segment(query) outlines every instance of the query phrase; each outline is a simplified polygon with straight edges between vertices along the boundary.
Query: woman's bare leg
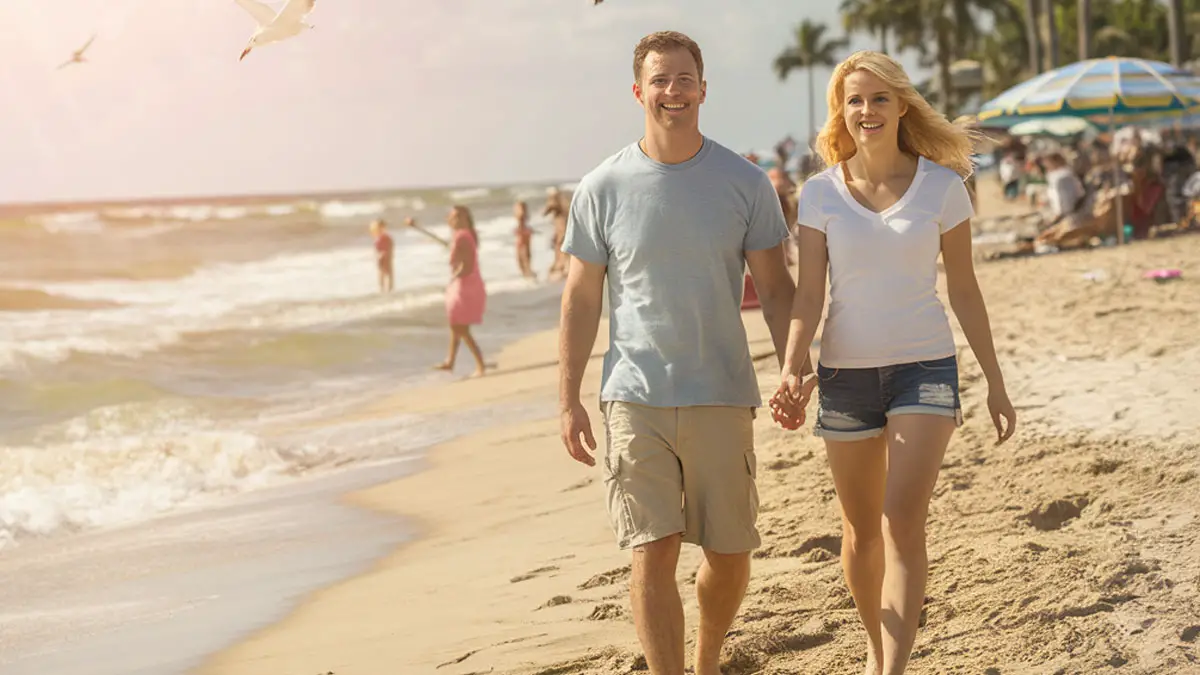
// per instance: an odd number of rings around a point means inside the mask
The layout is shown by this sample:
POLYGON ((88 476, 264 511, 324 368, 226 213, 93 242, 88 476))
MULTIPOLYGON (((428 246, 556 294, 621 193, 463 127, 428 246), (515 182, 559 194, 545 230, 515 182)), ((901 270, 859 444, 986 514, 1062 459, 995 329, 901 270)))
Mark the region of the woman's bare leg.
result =
POLYGON ((880 675, 883 671, 883 653, 881 637, 881 596, 884 577, 884 543, 881 530, 888 466, 885 439, 880 436, 857 441, 826 441, 827 454, 843 518, 842 564, 845 578, 868 637, 867 675, 880 675))
POLYGON ((883 533, 886 571, 883 578, 881 612, 884 659, 884 675, 901 675, 905 670, 914 643, 923 606, 928 569, 925 531, 928 507, 948 443, 955 429, 954 419, 928 414, 901 414, 889 418, 886 434, 888 453, 888 469, 886 491, 883 506, 883 533))
POLYGON ((448 347, 448 354, 446 360, 433 367, 437 370, 441 370, 452 371, 456 361, 456 357, 460 342, 463 338, 462 332, 465 327, 452 325, 450 327, 450 335, 448 347))
POLYGON ((485 371, 485 365, 483 356, 481 350, 470 331, 470 326, 458 326, 457 328, 460 332, 462 339, 475 359, 476 363, 476 369, 472 376, 477 377, 484 375, 485 371))

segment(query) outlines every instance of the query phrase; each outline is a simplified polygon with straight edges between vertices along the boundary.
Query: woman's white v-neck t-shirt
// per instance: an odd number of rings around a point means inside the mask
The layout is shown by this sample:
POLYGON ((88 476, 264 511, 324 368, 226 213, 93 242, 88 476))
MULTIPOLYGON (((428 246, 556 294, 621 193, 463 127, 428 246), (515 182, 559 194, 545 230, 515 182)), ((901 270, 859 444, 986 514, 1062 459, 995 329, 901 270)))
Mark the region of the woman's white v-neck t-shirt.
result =
POLYGON ((798 199, 798 224, 825 233, 829 262, 830 300, 821 340, 820 363, 832 368, 871 368, 943 358, 956 353, 948 316, 936 292, 937 260, 941 250, 941 235, 975 215, 964 181, 954 171, 921 157, 910 187, 893 206, 876 213, 856 200, 846 183, 840 163, 805 181, 798 199))

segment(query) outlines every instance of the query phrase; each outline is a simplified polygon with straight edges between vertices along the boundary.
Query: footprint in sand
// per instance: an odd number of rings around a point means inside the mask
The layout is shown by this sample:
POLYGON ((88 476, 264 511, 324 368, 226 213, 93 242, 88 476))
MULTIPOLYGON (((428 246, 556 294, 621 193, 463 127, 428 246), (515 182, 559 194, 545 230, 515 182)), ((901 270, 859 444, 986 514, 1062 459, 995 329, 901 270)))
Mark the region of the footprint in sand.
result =
POLYGON ((556 595, 551 598, 545 603, 538 608, 538 610, 569 604, 574 600, 569 596, 563 595, 556 595))
POLYGON ((1125 462, 1121 460, 1116 460, 1104 458, 1097 458, 1088 465, 1086 472, 1091 475, 1095 476, 1111 474, 1118 470, 1125 462))
POLYGON ((545 573, 555 571, 559 569, 557 566, 543 566, 520 575, 515 576, 510 579, 510 583, 517 583, 529 580, 545 573))
POLYGON ((602 586, 617 584, 629 578, 631 571, 631 567, 627 565, 598 574, 592 577, 578 586, 578 590, 585 590, 602 586))
POLYGON ((561 492, 569 492, 584 488, 590 485, 594 482, 594 478, 590 477, 579 481, 562 489, 561 492))
POLYGON ((848 590, 840 586, 834 586, 828 593, 823 605, 824 609, 831 610, 847 610, 855 608, 854 601, 848 590))
POLYGON ((1090 502, 1090 498, 1085 495, 1075 497, 1055 500, 1041 505, 1018 517, 1018 519, 1027 522, 1036 529, 1040 531, 1050 531, 1059 529, 1069 522, 1081 516, 1083 510, 1090 502))
POLYGON ((594 607, 592 612, 588 617, 589 620, 613 620, 618 619, 624 616, 624 611, 621 606, 613 603, 602 603, 594 607))
POLYGON ((811 562, 818 562, 836 559, 841 555, 842 536, 838 535, 824 535, 810 538, 803 542, 800 547, 790 552, 788 557, 805 557, 811 562))
POLYGON ((770 462, 765 465, 766 469, 773 471, 785 470, 799 466, 800 462, 795 460, 786 459, 777 459, 770 462))
POLYGON ((840 556, 841 546, 841 536, 820 536, 810 538, 798 547, 792 547, 781 545, 761 547, 753 552, 752 558, 758 559, 782 557, 794 557, 802 558, 805 562, 820 563, 838 560, 840 556))
POLYGON ((1180 638, 1182 641, 1190 643, 1195 642, 1198 636, 1200 636, 1200 625, 1192 625, 1185 628, 1181 631, 1180 638))

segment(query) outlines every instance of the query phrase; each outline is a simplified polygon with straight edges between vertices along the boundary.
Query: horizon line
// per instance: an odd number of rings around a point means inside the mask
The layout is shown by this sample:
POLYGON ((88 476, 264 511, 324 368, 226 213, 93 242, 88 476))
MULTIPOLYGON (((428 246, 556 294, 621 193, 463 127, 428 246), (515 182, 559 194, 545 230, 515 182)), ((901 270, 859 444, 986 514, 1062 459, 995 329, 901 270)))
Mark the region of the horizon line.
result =
POLYGON ((385 193, 420 191, 448 191, 475 188, 495 189, 527 183, 540 186, 562 184, 576 179, 546 178, 507 182, 468 182, 456 184, 397 186, 384 187, 380 186, 351 189, 326 189, 306 191, 243 192, 217 193, 179 193, 167 195, 132 197, 114 197, 73 199, 57 198, 35 201, 0 201, 0 215, 13 211, 32 211, 68 207, 96 207, 138 204, 154 205, 203 203, 213 201, 231 201, 246 202, 303 197, 325 198, 336 197, 363 196, 385 193))

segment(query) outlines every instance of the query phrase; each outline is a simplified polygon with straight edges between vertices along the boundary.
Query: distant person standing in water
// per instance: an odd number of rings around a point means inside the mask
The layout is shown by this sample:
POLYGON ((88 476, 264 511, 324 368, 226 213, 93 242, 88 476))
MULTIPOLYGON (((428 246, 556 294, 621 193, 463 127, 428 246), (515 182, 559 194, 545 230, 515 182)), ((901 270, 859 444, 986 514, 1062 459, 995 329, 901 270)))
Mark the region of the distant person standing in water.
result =
POLYGON ((533 231, 528 225, 528 207, 524 201, 518 201, 514 206, 514 215, 517 225, 515 230, 517 262, 522 275, 530 279, 536 279, 536 273, 532 270, 531 261, 531 242, 533 231))
POLYGON ((456 205, 451 208, 447 220, 452 232, 450 242, 419 226, 411 216, 406 221, 407 226, 421 230, 428 236, 440 242, 450 250, 451 280, 447 287, 445 303, 450 331, 450 338, 447 359, 433 368, 439 370, 453 371, 460 342, 465 342, 476 362, 476 369, 471 377, 479 377, 485 374, 485 364, 481 350, 470 331, 470 326, 481 324, 486 305, 486 289, 478 266, 478 237, 471 212, 466 206, 456 205))
POLYGON ((385 293, 392 291, 394 283, 393 263, 394 241, 386 231, 386 222, 380 219, 375 219, 370 225, 370 231, 374 239, 374 244, 380 292, 385 293))
POLYGON ((554 253, 554 258, 548 273, 549 279, 556 279, 565 276, 567 269, 568 256, 561 251, 562 245, 565 238, 567 229, 569 202, 558 187, 551 187, 548 192, 547 201, 542 215, 551 217, 553 222, 553 233, 552 246, 554 253))

